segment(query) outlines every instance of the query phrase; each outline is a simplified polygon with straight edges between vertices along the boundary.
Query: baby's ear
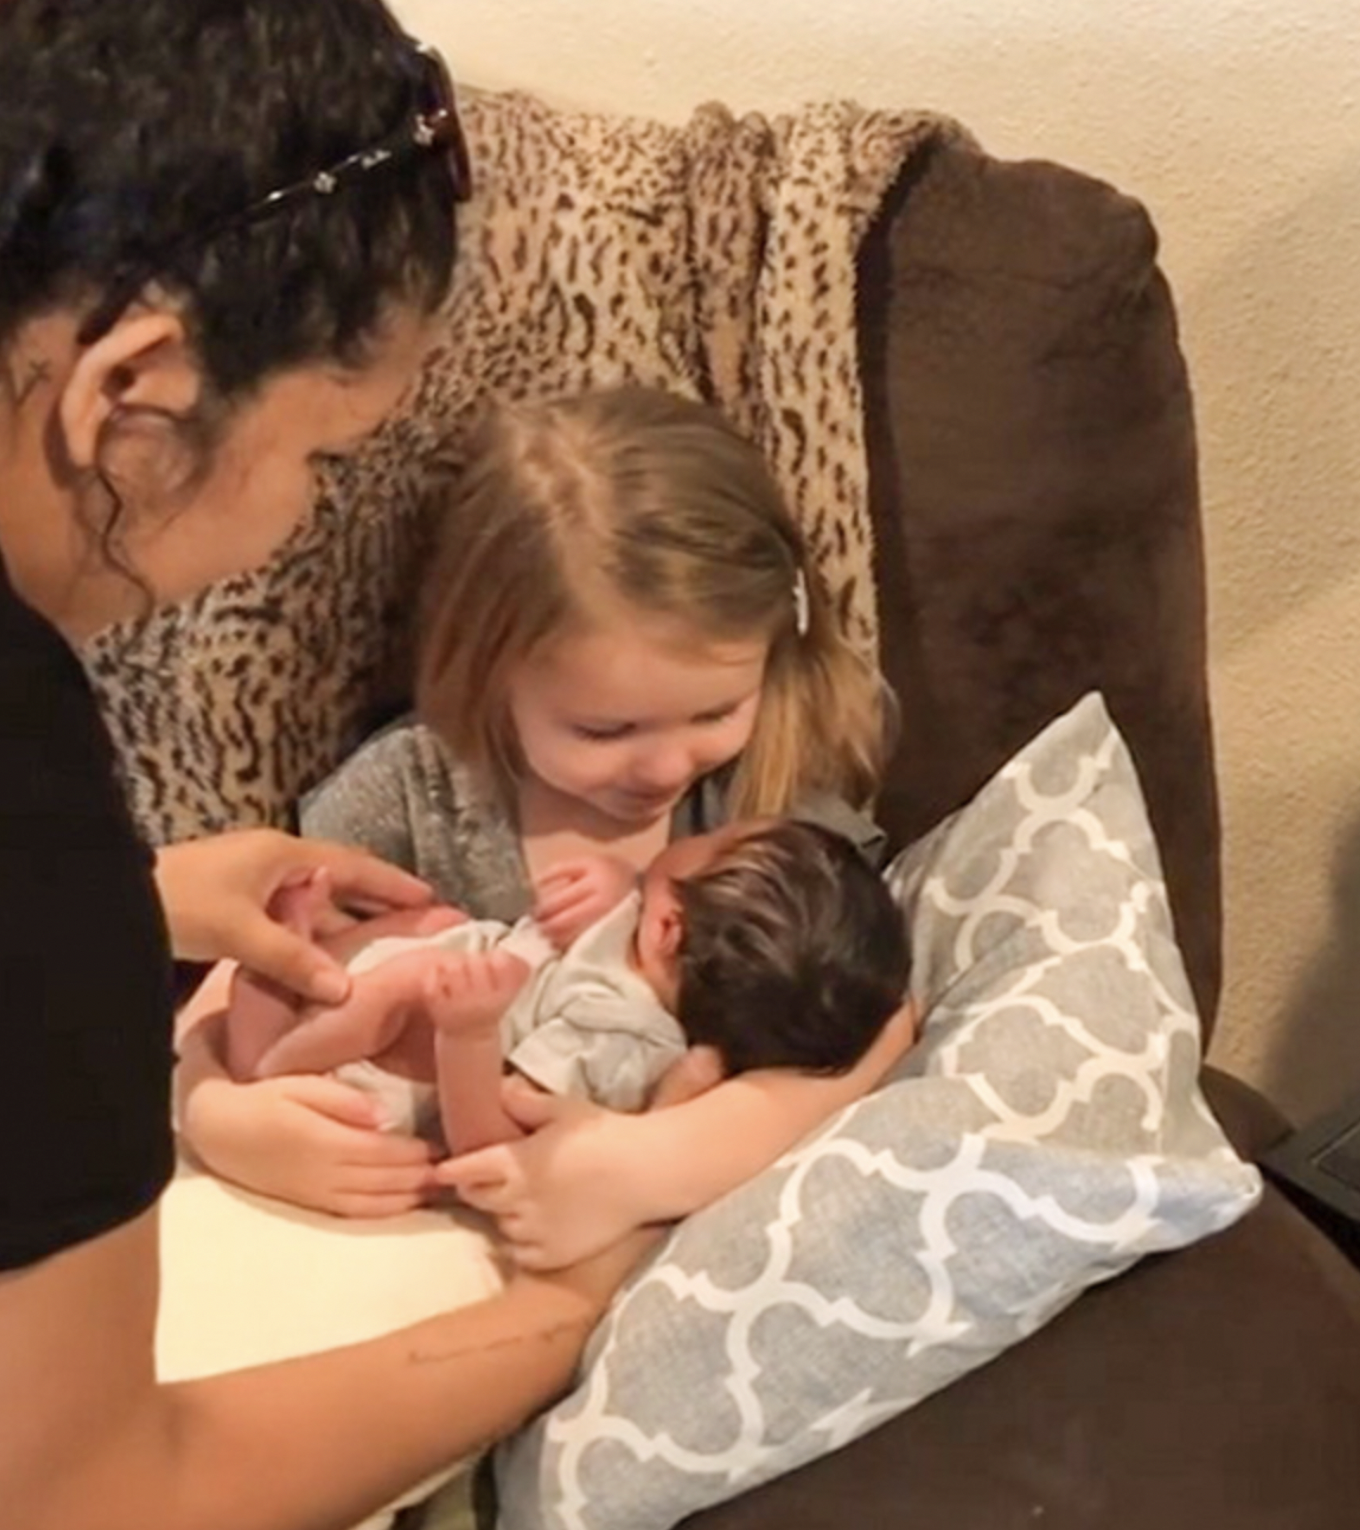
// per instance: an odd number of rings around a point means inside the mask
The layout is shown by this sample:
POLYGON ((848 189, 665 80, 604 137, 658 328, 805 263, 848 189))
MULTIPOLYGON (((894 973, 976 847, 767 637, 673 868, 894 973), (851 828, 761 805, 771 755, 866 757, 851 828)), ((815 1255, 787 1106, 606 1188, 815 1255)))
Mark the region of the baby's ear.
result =
POLYGON ((678 958, 683 940, 685 928, 683 910, 677 899, 666 908, 661 918, 658 936, 658 944, 661 956, 669 961, 678 958))

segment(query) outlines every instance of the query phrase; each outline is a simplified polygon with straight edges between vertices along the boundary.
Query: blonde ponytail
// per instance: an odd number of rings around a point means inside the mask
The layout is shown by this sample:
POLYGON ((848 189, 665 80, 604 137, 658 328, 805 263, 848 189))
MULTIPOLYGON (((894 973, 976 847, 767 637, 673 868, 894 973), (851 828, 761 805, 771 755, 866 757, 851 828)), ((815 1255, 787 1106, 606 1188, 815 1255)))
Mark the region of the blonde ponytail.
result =
POLYGON ((888 737, 887 694, 881 676, 860 658, 839 630, 816 570, 805 570, 809 614, 806 633, 800 635, 795 625, 781 631, 772 644, 761 703, 751 738, 737 765, 732 786, 732 813, 740 817, 784 814, 813 792, 831 792, 857 807, 866 807, 880 784, 888 737))

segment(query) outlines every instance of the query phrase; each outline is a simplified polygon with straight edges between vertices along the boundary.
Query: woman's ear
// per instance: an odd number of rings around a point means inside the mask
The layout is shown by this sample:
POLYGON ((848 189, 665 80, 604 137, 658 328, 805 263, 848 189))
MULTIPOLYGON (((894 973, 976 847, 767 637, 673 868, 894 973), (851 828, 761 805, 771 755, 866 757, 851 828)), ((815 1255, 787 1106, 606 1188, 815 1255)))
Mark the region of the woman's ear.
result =
POLYGON ((61 394, 59 416, 68 458, 74 467, 84 470, 94 466, 103 425, 121 408, 143 407, 178 416, 191 412, 199 400, 202 381, 199 367, 189 348, 182 319, 171 311, 159 310, 134 314, 119 320, 105 335, 81 351, 61 394))

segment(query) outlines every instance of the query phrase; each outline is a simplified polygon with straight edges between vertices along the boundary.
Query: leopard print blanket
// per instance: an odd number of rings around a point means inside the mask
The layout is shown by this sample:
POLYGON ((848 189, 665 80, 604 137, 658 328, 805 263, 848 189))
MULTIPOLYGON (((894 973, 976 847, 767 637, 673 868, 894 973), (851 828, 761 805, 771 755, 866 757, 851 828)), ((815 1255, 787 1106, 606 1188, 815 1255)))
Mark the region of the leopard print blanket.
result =
POLYGON ((296 799, 352 749, 387 694, 399 694, 403 634, 433 505, 458 466, 471 425, 488 400, 553 395, 630 380, 713 401, 767 453, 813 548, 849 633, 867 653, 875 649, 876 623, 855 308, 856 252, 889 187, 923 145, 963 130, 939 117, 826 104, 772 120, 702 107, 685 127, 552 109, 521 93, 470 93, 464 111, 478 189, 460 213, 460 256, 438 343, 409 402, 357 458, 319 473, 314 513, 265 568, 220 582, 189 601, 95 636, 84 656, 119 751, 137 821, 156 844, 248 823, 288 823, 296 799))

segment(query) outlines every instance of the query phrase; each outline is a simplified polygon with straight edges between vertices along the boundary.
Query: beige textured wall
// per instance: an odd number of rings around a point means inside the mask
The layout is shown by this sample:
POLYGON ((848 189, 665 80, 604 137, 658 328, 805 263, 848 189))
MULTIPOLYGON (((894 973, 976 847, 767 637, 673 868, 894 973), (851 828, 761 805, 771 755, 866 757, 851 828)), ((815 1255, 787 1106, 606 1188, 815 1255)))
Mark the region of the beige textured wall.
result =
POLYGON ((442 44, 461 77, 483 85, 526 87, 556 102, 680 118, 705 98, 767 111, 834 94, 872 103, 935 106, 964 119, 996 154, 1055 158, 1103 176, 1144 199, 1158 221, 1196 388, 1211 569, 1213 688, 1227 835, 1228 985, 1215 1057, 1303 1117, 1360 1088, 1360 0, 950 0, 411 0, 397 0, 407 24, 442 44))

